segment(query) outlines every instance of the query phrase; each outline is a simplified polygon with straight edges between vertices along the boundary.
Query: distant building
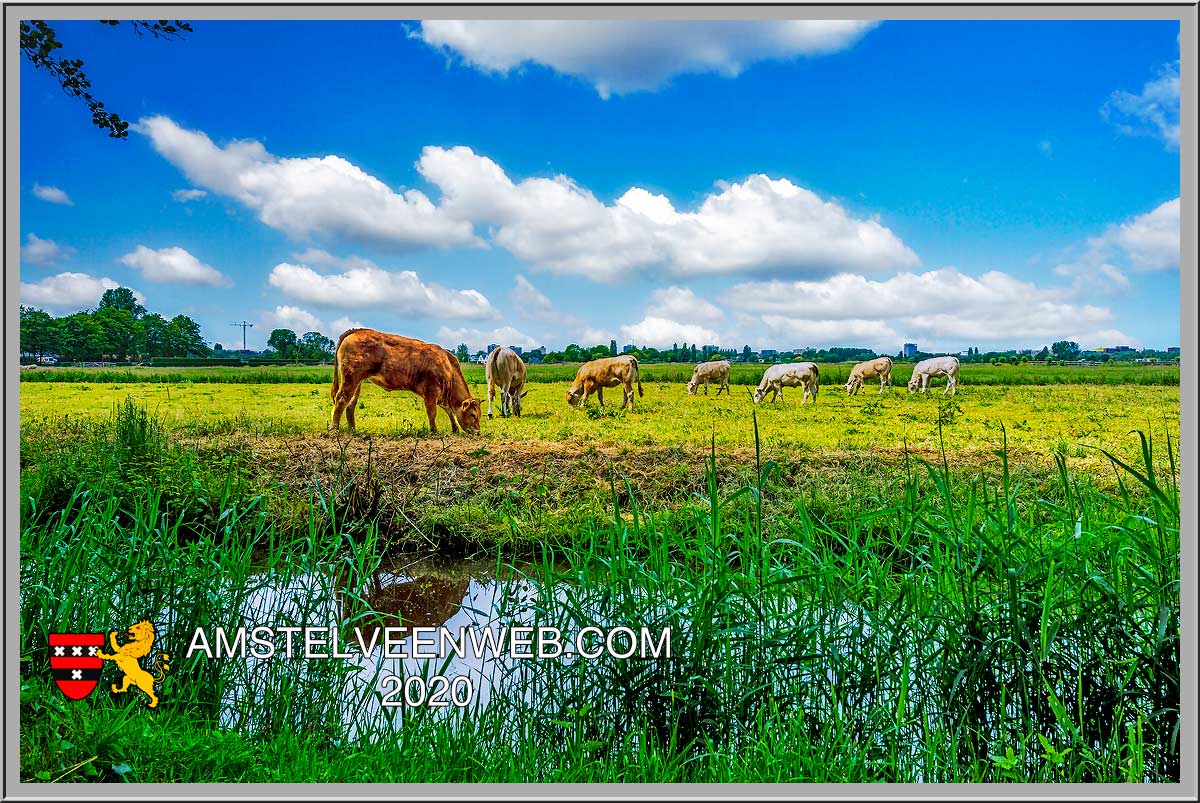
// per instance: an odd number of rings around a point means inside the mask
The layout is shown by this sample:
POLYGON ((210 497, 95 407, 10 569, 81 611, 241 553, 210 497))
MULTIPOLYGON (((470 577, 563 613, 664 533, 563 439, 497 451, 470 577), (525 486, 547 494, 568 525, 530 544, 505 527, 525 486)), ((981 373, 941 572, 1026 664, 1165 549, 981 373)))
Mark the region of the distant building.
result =
POLYGON ((774 349, 762 349, 759 353, 762 359, 771 359, 775 358, 779 356, 779 351, 774 349))
POLYGON ((486 350, 489 354, 498 347, 498 344, 493 343, 488 345, 486 350))
POLYGON ((1035 353, 1033 349, 1022 349, 1018 351, 1018 355, 1027 355, 1031 356, 1035 353))
POLYGON ((515 352, 518 356, 522 355, 523 351, 522 347, 518 346, 509 346, 510 349, 515 352))
POLYGON ((1170 354, 1180 354, 1180 347, 1178 346, 1167 347, 1166 352, 1170 354))
POLYGON ((913 357, 917 354, 918 348, 917 343, 903 343, 903 352, 904 357, 913 357))
POLYGON ((621 352, 622 354, 630 352, 635 350, 636 346, 633 344, 627 344, 622 347, 621 352))

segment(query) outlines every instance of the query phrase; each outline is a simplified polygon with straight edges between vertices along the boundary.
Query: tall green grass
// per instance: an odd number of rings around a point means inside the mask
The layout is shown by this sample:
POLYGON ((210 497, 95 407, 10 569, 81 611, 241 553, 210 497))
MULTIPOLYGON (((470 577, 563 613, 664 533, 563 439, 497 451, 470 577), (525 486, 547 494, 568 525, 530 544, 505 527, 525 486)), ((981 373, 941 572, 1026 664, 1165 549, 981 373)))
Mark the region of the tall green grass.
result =
MULTIPOLYGON (((768 493, 785 493, 770 462, 746 466, 740 488, 721 485, 716 448, 710 452, 706 488, 691 503, 672 510, 642 504, 637 487, 613 476, 611 512, 588 520, 578 540, 550 547, 502 583, 534 583, 541 590, 526 615, 569 632, 585 625, 672 628, 671 659, 523 662, 509 679, 513 691, 530 690, 535 706, 504 696, 455 720, 413 713, 396 732, 385 721, 345 724, 373 692, 338 661, 186 660, 179 650, 158 711, 101 693, 78 704, 65 702, 49 680, 47 633, 124 627, 139 618, 160 615, 162 644, 186 644, 194 629, 254 622, 321 624, 336 593, 366 605, 364 586, 383 552, 376 527, 338 507, 336 488, 312 486, 307 527, 281 533, 254 491, 230 481, 214 519, 162 501, 162 488, 116 495, 96 477, 83 476, 64 502, 31 482, 21 516, 21 774, 26 780, 247 781, 990 781, 1171 782, 1179 780, 1179 493, 1174 443, 1166 441, 1169 471, 1156 474, 1155 441, 1140 434, 1138 463, 1109 455, 1120 491, 1102 494, 1060 460, 1056 492, 1031 494, 1011 470, 1001 441, 993 469, 963 481, 942 461, 906 460, 899 502, 837 518, 815 510, 794 493, 789 509, 763 503, 768 493), (263 610, 264 599, 290 586, 292 604, 263 610)), ((117 468, 176 458, 138 408, 121 408, 106 431, 117 468)))
MULTIPOLYGON (((293 383, 326 385, 332 382, 332 366, 281 366, 272 367, 162 368, 151 367, 109 368, 55 368, 21 372, 21 382, 113 383, 150 382, 167 383, 272 384, 293 383)), ((1179 386, 1180 366, 1118 365, 1097 366, 993 365, 963 365, 960 379, 963 385, 1128 384, 1179 386)), ((687 383, 694 369, 693 364, 643 364, 640 369, 642 382, 687 383)), ((574 379, 579 365, 528 365, 527 380, 535 383, 568 382, 574 379)), ((759 364, 733 364, 729 381, 735 385, 757 385, 767 365, 759 364)), ((822 385, 845 385, 852 367, 850 363, 820 364, 820 380, 822 385)), ((903 388, 910 377, 913 365, 897 363, 892 374, 893 385, 903 388)), ((483 383, 485 379, 483 366, 467 363, 462 369, 469 384, 483 383)), ((872 392, 869 382, 865 391, 872 392)))

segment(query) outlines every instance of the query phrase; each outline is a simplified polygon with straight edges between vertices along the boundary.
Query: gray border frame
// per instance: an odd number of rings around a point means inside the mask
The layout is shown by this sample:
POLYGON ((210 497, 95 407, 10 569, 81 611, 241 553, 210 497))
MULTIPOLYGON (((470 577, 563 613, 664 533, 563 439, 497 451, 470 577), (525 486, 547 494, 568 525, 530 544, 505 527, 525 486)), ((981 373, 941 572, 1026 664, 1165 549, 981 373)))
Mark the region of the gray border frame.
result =
POLYGON ((1197 6, 1192 4, 1103 5, 798 5, 562 5, 558 4, 462 5, 269 5, 107 4, 43 5, 4 5, 5 114, 4 393, 5 553, 4 570, 4 798, 38 800, 65 798, 199 800, 252 794, 263 801, 302 798, 352 799, 369 798, 524 799, 533 797, 603 799, 643 796, 674 800, 805 797, 859 799, 926 798, 1012 799, 1030 796, 1068 799, 1129 798, 1197 800, 1197 765, 1185 757, 1196 754, 1196 539, 1185 536, 1197 532, 1197 302, 1197 107, 1197 59, 1197 6), (778 18, 919 20, 924 19, 998 20, 1156 19, 1180 21, 1181 91, 1180 191, 1181 195, 1180 344, 1182 348, 1180 456, 1182 509, 1181 598, 1181 753, 1185 758, 1179 785, 1071 784, 892 784, 727 784, 577 784, 253 784, 135 784, 126 786, 30 784, 19 782, 19 641, 18 579, 19 575, 19 252, 20 248, 19 67, 18 27, 20 18, 94 19, 100 14, 108 18, 261 19, 360 19, 365 20, 494 18, 623 19, 769 19, 778 18))

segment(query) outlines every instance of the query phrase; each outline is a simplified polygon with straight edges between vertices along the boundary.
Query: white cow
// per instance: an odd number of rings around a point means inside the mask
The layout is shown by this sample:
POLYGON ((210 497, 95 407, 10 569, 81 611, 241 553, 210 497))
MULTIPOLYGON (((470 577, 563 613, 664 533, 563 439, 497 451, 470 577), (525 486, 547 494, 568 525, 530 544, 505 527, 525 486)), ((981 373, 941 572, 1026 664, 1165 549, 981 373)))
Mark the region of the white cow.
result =
POLYGON ((805 390, 802 404, 807 403, 810 397, 815 405, 819 384, 819 370, 816 364, 811 362, 800 362, 796 363, 783 363, 770 366, 766 369, 760 382, 753 394, 753 402, 758 405, 765 397, 769 391, 772 395, 772 401, 783 400, 783 387, 801 387, 805 390))
POLYGON ((960 364, 958 358, 954 356, 943 356, 925 359, 919 362, 914 366, 912 377, 908 383, 908 388, 910 393, 917 391, 918 387, 923 394, 929 386, 931 379, 938 377, 946 377, 947 383, 943 395, 948 392, 956 396, 957 383, 960 364))
POLYGON ((501 415, 506 418, 511 413, 521 418, 521 402, 527 392, 524 388, 526 380, 526 366, 518 354, 510 348, 497 346, 488 356, 485 361, 485 376, 487 385, 488 405, 488 419, 493 417, 492 407, 496 389, 499 388, 501 399, 501 415))
POLYGON ((717 395, 723 390, 728 394, 730 390, 729 380, 731 368, 731 363, 727 360, 703 362, 696 365, 694 372, 686 387, 689 395, 696 395, 698 386, 703 383, 706 396, 709 383, 715 383, 719 385, 717 395))
POLYGON ((890 357, 882 356, 874 359, 858 363, 852 369, 846 387, 847 395, 855 395, 863 386, 865 381, 878 376, 880 380, 880 394, 882 394, 885 387, 891 385, 891 379, 892 361, 890 357))

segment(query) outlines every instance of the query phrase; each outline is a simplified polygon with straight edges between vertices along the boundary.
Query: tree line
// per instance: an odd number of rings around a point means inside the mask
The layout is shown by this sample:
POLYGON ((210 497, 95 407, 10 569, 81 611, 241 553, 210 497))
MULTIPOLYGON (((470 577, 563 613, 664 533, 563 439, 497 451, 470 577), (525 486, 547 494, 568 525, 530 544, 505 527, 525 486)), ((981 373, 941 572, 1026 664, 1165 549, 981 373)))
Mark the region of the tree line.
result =
POLYGON ((35 307, 22 305, 20 309, 20 345, 22 354, 36 357, 53 356, 64 361, 122 361, 155 357, 208 357, 211 353, 202 336, 199 324, 182 313, 168 320, 160 314, 148 312, 137 300, 129 288, 119 287, 105 291, 96 308, 58 317, 35 307))

